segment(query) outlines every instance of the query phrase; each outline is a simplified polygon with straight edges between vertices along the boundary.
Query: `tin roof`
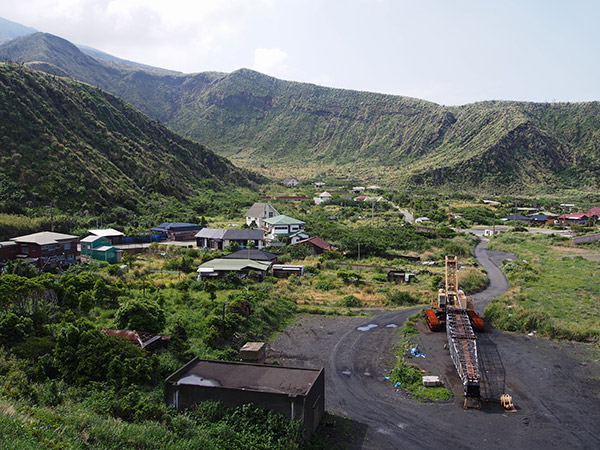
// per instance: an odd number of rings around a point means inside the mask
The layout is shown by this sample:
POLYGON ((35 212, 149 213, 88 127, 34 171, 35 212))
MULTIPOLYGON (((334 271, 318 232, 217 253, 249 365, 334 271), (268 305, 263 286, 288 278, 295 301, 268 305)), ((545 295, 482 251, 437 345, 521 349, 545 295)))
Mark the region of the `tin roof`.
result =
POLYGON ((239 390, 285 394, 291 396, 304 395, 308 393, 323 369, 311 369, 236 362, 203 360, 196 358, 168 377, 164 382, 179 385, 196 385, 206 387, 216 387, 239 390))
POLYGON ((265 271, 269 269, 271 265, 269 262, 257 261, 246 259, 232 259, 216 258, 200 265, 198 269, 205 268, 211 268, 217 271, 238 271, 246 269, 265 271))

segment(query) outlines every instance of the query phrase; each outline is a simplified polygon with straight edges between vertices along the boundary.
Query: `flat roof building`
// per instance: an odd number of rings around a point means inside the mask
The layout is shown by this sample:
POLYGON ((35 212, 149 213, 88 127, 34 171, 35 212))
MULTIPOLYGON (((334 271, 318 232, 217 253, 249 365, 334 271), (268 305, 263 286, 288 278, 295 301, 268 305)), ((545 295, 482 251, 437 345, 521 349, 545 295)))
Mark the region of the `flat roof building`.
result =
POLYGON ((262 408, 278 412, 293 420, 298 419, 305 425, 307 439, 317 427, 324 412, 324 369, 310 369, 235 362, 204 360, 196 357, 165 380, 164 400, 168 404, 172 404, 179 410, 193 409, 195 405, 203 401, 219 401, 229 408, 250 403, 262 408))

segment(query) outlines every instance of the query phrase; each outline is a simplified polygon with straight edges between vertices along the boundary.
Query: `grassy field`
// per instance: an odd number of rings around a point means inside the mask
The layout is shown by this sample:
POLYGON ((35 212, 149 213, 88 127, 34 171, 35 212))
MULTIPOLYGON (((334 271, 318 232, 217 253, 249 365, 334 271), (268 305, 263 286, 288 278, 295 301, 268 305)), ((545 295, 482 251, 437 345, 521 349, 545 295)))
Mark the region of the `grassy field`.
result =
POLYGON ((597 281, 600 274, 599 252, 597 247, 573 247, 567 239, 546 235, 534 235, 515 233, 505 233, 491 240, 489 247, 495 250, 514 252, 521 261, 506 261, 502 267, 510 282, 511 288, 507 293, 490 303, 485 311, 485 318, 500 329, 522 332, 536 332, 549 337, 584 341, 588 340, 597 341, 600 336, 600 285, 597 281))

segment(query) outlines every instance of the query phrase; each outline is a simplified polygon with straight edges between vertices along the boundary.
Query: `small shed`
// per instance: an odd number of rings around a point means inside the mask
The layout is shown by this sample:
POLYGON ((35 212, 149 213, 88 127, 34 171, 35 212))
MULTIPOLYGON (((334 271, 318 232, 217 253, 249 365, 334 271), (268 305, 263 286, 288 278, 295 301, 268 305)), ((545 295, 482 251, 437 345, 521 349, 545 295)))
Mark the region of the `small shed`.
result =
POLYGON ((323 415, 325 406, 324 369, 309 369, 238 362, 216 361, 195 358, 167 378, 164 383, 164 401, 181 411, 194 408, 198 403, 205 401, 221 401, 226 407, 234 407, 245 404, 251 404, 283 414, 291 420, 300 419, 306 429, 307 439, 317 427, 323 415))
POLYGON ((293 274, 298 276, 302 276, 304 267, 303 265, 292 265, 274 264, 272 267, 272 273, 274 277, 282 278, 286 278, 293 274))
POLYGON ((397 283, 401 282, 410 283, 414 279, 415 275, 414 273, 410 273, 400 270, 390 270, 387 275, 387 281, 397 283))

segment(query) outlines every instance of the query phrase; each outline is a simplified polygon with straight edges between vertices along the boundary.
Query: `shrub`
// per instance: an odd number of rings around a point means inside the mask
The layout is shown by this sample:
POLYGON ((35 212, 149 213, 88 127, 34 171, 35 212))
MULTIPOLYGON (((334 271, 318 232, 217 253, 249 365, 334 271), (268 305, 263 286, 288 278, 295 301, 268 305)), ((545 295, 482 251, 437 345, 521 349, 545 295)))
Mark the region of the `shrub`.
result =
POLYGON ((431 282, 431 286, 432 290, 437 291, 438 289, 443 288, 443 281, 444 279, 442 275, 436 275, 432 277, 431 282))
POLYGON ((363 276, 354 271, 343 271, 341 270, 337 272, 337 278, 340 278, 346 285, 352 284, 356 286, 357 286, 363 283, 362 277, 363 276))
POLYGON ((418 299, 412 296, 408 292, 402 291, 398 291, 393 293, 388 296, 388 301, 393 304, 398 305, 413 305, 418 303, 419 301, 418 299))
POLYGON ((338 303, 340 306, 349 307, 361 307, 362 305, 362 301, 358 298, 352 295, 348 295, 339 300, 338 303))
POLYGON ((332 290, 336 288, 335 284, 329 281, 325 281, 323 280, 315 283, 314 287, 317 289, 321 290, 326 291, 332 290))
POLYGON ((308 274, 316 275, 320 273, 320 269, 318 267, 314 266, 305 266, 304 268, 304 272, 308 274))
POLYGON ((458 284, 460 289, 461 289, 468 295, 484 290, 487 286, 489 281, 487 277, 476 268, 464 268, 458 272, 458 284))
POLYGON ((117 324, 120 328, 157 333, 161 332, 165 326, 165 317, 164 310, 155 302, 148 300, 142 300, 134 299, 126 302, 118 309, 115 316, 117 324))

